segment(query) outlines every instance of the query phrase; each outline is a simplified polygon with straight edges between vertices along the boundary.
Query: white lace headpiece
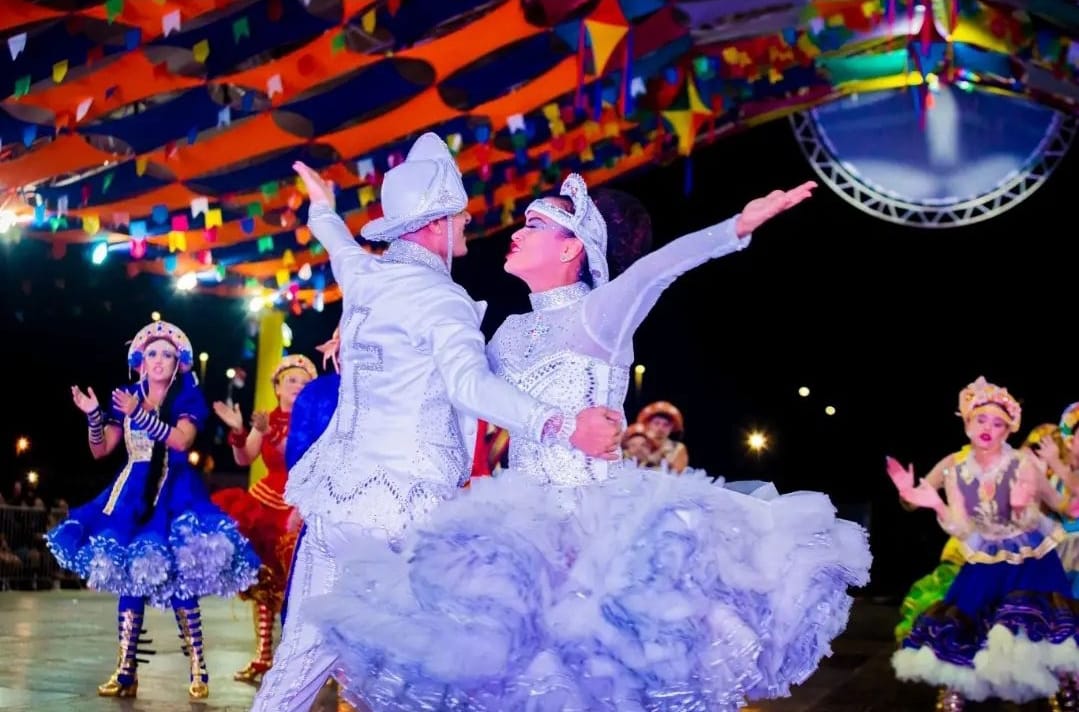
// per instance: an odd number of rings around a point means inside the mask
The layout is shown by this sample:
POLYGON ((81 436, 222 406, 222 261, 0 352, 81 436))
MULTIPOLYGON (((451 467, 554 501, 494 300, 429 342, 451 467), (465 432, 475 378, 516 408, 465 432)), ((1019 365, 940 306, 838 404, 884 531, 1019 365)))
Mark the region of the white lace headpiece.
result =
POLYGON ((569 231, 583 243, 585 249, 594 287, 609 282, 609 269, 606 257, 607 243, 607 228, 604 220, 593 200, 589 197, 587 185, 579 174, 574 173, 568 176, 561 186, 560 195, 569 198, 574 206, 572 214, 548 200, 538 199, 532 202, 526 210, 543 216, 569 231))

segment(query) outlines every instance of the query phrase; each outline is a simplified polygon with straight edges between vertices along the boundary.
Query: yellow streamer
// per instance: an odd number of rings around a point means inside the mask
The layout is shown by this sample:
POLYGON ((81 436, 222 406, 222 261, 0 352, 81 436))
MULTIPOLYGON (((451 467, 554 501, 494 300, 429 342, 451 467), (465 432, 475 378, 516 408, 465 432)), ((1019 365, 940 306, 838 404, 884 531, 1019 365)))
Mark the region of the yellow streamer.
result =
MULTIPOLYGON (((259 327, 257 361, 255 377, 255 410, 270 413, 277 405, 277 400, 274 394, 271 376, 283 354, 283 343, 282 326, 284 322, 284 313, 275 309, 269 309, 262 314, 259 327)), ((253 485, 267 475, 267 471, 261 457, 250 466, 249 484, 253 485)))

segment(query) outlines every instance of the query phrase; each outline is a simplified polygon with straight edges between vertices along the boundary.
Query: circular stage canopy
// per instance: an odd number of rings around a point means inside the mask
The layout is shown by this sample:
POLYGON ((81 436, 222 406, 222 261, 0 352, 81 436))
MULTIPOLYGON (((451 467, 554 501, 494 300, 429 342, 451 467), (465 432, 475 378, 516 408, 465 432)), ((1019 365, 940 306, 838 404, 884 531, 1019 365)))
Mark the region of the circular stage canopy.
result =
POLYGON ((1030 100, 956 86, 940 86, 932 95, 933 100, 923 112, 908 90, 894 90, 866 95, 857 94, 791 117, 799 145, 821 179, 846 200, 866 212, 891 222, 929 228, 957 227, 988 219, 1023 201, 1046 180, 1069 147, 1076 132, 1076 120, 1030 100))

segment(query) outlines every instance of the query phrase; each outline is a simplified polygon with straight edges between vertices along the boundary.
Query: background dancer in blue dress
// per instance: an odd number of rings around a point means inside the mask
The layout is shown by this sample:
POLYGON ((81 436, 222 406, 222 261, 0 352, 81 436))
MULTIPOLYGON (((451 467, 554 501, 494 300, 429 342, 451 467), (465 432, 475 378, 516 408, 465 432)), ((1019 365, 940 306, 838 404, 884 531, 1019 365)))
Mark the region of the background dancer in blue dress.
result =
MULTIPOLYGON (((340 382, 338 355, 340 344, 340 329, 335 329, 332 339, 316 348, 323 354, 323 368, 325 373, 309 382, 296 398, 292 412, 289 437, 286 443, 285 460, 287 469, 291 469, 323 433, 331 421, 337 405, 340 382), (333 372, 326 371, 328 361, 333 364, 333 372)), ((288 592, 291 582, 292 560, 303 532, 302 518, 294 508, 290 519, 286 536, 292 540, 288 545, 290 560, 283 563, 289 574, 281 609, 280 616, 283 626, 288 610, 288 592)))
POLYGON ((294 402, 289 438, 286 444, 285 458, 287 467, 291 469, 323 432, 330 423, 337 404, 341 378, 339 373, 338 356, 340 345, 340 331, 336 328, 330 340, 316 348, 323 356, 323 366, 324 374, 308 382, 294 402), (333 372, 328 371, 327 367, 332 362, 333 372))
POLYGON ((944 458, 915 486, 913 470, 888 457, 887 470, 905 503, 934 510, 941 527, 958 540, 965 560, 943 600, 920 615, 891 661, 899 679, 931 684, 940 688, 937 707, 941 712, 961 712, 967 700, 994 698, 1020 703, 1048 697, 1053 708, 1075 710, 1076 675, 1079 671, 1079 610, 1056 549, 1065 536, 1059 522, 1046 515, 1042 507, 1075 516, 1072 491, 1057 492, 1045 476, 1044 467, 1029 450, 1011 448, 1005 439, 1020 428, 1022 407, 1008 391, 980 377, 961 391, 958 409, 970 444, 944 458))
POLYGON ((99 696, 136 697, 138 684, 136 658, 145 605, 174 609, 183 649, 190 659, 189 697, 201 700, 209 695, 199 598, 208 594, 230 597, 256 583, 259 561, 248 541, 237 530, 233 521, 212 503, 200 477, 188 462, 187 454, 209 411, 191 370, 193 350, 187 336, 174 325, 158 320, 139 331, 129 347, 128 364, 138 375, 137 382, 114 390, 108 415, 103 410, 93 390, 72 387, 73 401, 87 415, 89 445, 94 458, 104 458, 123 442, 129 459, 111 485, 92 501, 71 511, 70 516, 47 534, 48 546, 60 564, 86 579, 89 588, 118 594, 119 651, 116 671, 98 689, 99 696))

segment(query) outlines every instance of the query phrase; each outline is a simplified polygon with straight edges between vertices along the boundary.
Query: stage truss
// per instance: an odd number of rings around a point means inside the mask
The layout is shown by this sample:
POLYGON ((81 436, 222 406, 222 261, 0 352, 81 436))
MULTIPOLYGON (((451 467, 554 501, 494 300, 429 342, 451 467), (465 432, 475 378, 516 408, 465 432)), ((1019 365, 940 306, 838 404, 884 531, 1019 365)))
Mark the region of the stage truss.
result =
POLYGON ((868 185, 843 165, 843 161, 832 151, 814 119, 812 111, 791 114, 790 121, 798 144, 810 165, 824 183, 845 200, 868 214, 893 223, 930 229, 960 227, 991 219, 1017 205, 1030 196, 1047 180, 1068 151, 1079 128, 1079 121, 1074 117, 1056 113, 1043 141, 1020 171, 998 184, 994 189, 974 198, 947 204, 909 201, 888 195, 868 185))

